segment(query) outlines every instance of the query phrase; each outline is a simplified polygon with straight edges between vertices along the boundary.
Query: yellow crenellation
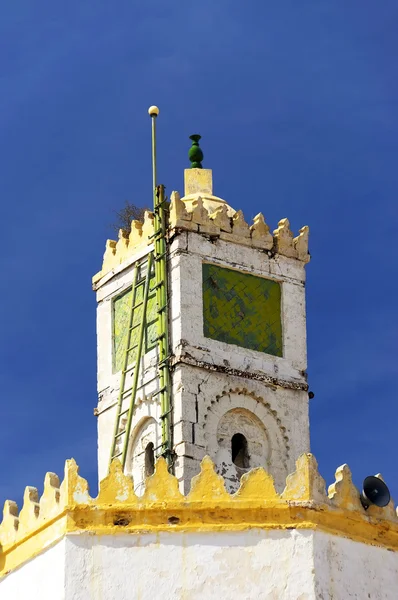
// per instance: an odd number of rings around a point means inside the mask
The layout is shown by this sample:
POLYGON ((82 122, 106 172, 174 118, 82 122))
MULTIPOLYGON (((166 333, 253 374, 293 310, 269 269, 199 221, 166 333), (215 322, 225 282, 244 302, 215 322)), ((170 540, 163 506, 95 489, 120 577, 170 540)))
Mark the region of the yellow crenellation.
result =
POLYGON ((124 474, 119 460, 113 461, 109 474, 101 483, 97 498, 90 497, 87 481, 80 476, 74 459, 66 461, 63 484, 53 472, 46 475, 43 494, 39 500, 36 488, 26 487, 23 506, 19 514, 16 503, 8 500, 4 504, 3 520, 0 525, 0 577, 19 566, 70 532, 88 531, 93 535, 169 531, 200 531, 245 530, 254 527, 265 529, 318 529, 336 535, 398 551, 398 519, 393 501, 384 509, 370 507, 366 512, 359 499, 359 492, 354 486, 348 466, 344 465, 336 470, 336 480, 327 493, 315 459, 312 454, 302 454, 296 462, 296 471, 288 476, 283 494, 276 493, 272 476, 261 468, 254 469, 242 477, 239 490, 233 495, 229 494, 209 457, 203 458, 200 474, 193 478, 190 492, 186 497, 180 493, 177 479, 169 473, 164 459, 158 460, 154 474, 147 479, 144 496, 135 496, 132 478, 124 474))
MULTIPOLYGON (((299 260, 305 263, 309 262, 308 244, 309 230, 307 226, 300 229, 298 237, 294 237, 287 219, 281 219, 273 236, 261 213, 255 216, 251 226, 246 222, 242 211, 237 211, 230 217, 228 213, 228 205, 224 203, 220 204, 214 212, 210 212, 205 206, 200 196, 188 202, 184 202, 176 191, 171 196, 169 220, 169 227, 171 232, 177 229, 197 232, 206 235, 216 236, 223 240, 263 250, 272 250, 282 255, 299 260)), ((93 277, 93 284, 97 283, 101 278, 136 253, 152 243, 151 237, 154 232, 154 216, 152 212, 146 211, 143 223, 133 220, 129 237, 120 229, 118 241, 107 240, 103 261, 102 270, 93 277)))

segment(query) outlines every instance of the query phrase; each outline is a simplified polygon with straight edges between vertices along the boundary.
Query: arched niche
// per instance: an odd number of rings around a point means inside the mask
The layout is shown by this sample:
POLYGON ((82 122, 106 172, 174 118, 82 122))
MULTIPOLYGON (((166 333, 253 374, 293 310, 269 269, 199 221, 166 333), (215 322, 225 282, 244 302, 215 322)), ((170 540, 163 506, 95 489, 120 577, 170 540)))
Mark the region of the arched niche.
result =
POLYGON ((239 487, 241 476, 253 468, 262 467, 271 474, 274 478, 277 489, 282 490, 285 484, 287 473, 287 463, 289 447, 285 429, 281 426, 281 422, 276 413, 267 402, 250 394, 237 391, 230 391, 218 397, 210 406, 205 419, 205 438, 206 452, 215 462, 218 473, 224 477, 228 491, 235 492, 239 487))
POLYGON ((147 477, 153 474, 156 452, 156 450, 160 443, 158 436, 158 425, 156 421, 153 417, 145 417, 137 424, 133 432, 127 462, 128 466, 127 471, 133 478, 135 493, 140 496, 144 493, 145 485, 145 481, 147 477))

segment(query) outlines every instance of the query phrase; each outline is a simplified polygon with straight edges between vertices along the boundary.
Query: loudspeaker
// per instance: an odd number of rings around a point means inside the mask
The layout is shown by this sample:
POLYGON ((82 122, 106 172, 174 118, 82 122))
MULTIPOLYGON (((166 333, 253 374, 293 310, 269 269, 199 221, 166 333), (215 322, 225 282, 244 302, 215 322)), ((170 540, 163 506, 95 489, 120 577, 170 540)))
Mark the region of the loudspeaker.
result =
POLYGON ((360 495, 360 499, 363 506, 365 510, 372 504, 373 504, 379 507, 384 507, 388 505, 390 501, 390 493, 388 488, 386 484, 379 478, 375 476, 369 476, 365 478, 363 485, 363 490, 360 495))

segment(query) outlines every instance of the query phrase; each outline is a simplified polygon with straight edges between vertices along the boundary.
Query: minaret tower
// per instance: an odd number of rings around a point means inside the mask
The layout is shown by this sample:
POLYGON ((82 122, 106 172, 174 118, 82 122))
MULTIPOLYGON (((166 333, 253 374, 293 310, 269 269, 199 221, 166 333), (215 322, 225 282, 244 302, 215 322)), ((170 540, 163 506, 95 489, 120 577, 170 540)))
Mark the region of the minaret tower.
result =
MULTIPOLYGON (((308 227, 301 228, 298 237, 293 236, 287 219, 282 219, 272 236, 261 212, 250 225, 239 207, 239 200, 232 201, 234 208, 224 200, 213 195, 212 171, 202 167, 203 154, 199 145, 200 135, 193 135, 189 157, 192 167, 185 170, 184 197, 173 191, 167 207, 166 253, 168 354, 165 358, 170 379, 170 404, 166 416, 160 398, 157 314, 159 305, 155 294, 149 291, 142 348, 136 380, 136 393, 124 464, 125 472, 133 476, 135 490, 139 495, 146 477, 153 472, 154 459, 165 450, 162 444, 162 424, 168 417, 170 425, 170 465, 185 492, 206 454, 212 458, 229 491, 237 491, 242 474, 260 465, 273 475, 277 489, 281 490, 299 455, 309 450, 308 396, 306 374, 305 266, 308 261, 308 227)), ((131 306, 131 296, 135 269, 153 249, 157 238, 156 214, 147 211, 143 222, 133 221, 130 234, 120 231, 118 242, 108 241, 101 272, 92 279, 97 294, 98 368, 98 455, 100 480, 106 475, 115 434, 122 446, 129 401, 127 393, 122 399, 122 418, 115 428, 131 306)), ((129 357, 124 389, 130 389, 137 367, 133 351, 129 357)))
MULTIPOLYGON (((236 200, 226 201, 213 195, 212 172, 204 167, 199 135, 191 135, 190 168, 185 171, 185 196, 173 192, 166 202, 163 186, 156 183, 156 159, 153 172, 154 206, 141 222, 133 220, 130 232, 120 231, 119 240, 107 242, 102 269, 93 279, 98 301, 98 434, 99 494, 93 496, 74 459, 66 461, 64 479, 47 472, 41 497, 36 487, 26 486, 21 510, 14 501, 6 500, 0 525, 0 600, 83 600, 246 599, 316 600, 377 599, 396 600, 398 585, 398 515, 389 491, 380 474, 366 477, 361 493, 354 485, 348 464, 338 468, 328 491, 309 447, 308 396, 306 377, 305 266, 308 261, 308 227, 294 237, 285 218, 271 235, 261 212, 248 224, 236 200)), ((158 108, 150 107, 155 151, 155 126, 158 108)))

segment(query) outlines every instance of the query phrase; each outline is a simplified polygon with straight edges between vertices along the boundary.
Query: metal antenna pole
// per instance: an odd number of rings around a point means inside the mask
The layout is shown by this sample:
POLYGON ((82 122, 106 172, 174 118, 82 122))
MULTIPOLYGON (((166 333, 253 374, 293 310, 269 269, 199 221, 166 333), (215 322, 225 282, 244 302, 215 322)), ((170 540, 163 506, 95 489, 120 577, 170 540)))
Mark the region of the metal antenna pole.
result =
POLYGON ((148 110, 149 115, 151 116, 152 126, 152 171, 153 187, 153 191, 154 199, 156 196, 156 187, 157 183, 156 181, 157 177, 156 168, 156 119, 159 114, 159 108, 155 106, 151 106, 148 110))
POLYGON ((157 324, 159 391, 161 410, 161 431, 162 437, 161 454, 166 460, 170 470, 173 470, 172 435, 172 415, 171 384, 169 366, 169 330, 168 291, 167 260, 167 243, 166 239, 167 227, 167 214, 165 193, 163 185, 157 185, 156 160, 156 119, 159 113, 158 107, 152 105, 148 111, 152 121, 152 164, 154 211, 154 228, 155 232, 153 236, 154 242, 155 280, 158 317, 157 324))

